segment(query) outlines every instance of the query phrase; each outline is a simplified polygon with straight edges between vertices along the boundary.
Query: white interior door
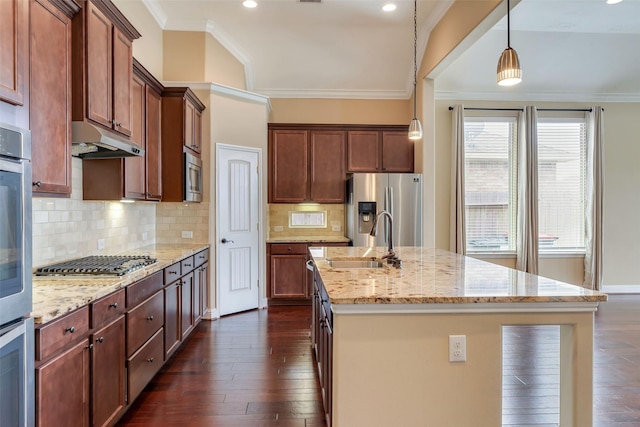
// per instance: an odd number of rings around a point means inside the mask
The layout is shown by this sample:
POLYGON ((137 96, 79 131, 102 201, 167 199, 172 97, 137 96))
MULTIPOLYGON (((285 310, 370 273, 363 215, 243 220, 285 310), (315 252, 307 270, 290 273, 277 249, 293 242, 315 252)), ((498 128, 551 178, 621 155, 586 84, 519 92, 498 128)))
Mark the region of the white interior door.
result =
POLYGON ((255 149, 216 144, 217 180, 217 259, 217 270, 218 306, 220 315, 225 315, 255 308, 259 306, 259 253, 260 233, 259 229, 260 213, 260 186, 259 161, 260 151, 255 149))

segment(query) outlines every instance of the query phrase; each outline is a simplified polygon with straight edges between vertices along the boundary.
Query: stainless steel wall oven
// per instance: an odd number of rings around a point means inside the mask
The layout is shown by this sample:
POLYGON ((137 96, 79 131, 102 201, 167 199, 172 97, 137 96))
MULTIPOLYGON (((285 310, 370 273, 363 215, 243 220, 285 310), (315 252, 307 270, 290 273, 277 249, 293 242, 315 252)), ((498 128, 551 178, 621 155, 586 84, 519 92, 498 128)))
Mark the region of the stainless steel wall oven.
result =
POLYGON ((33 365, 34 357, 33 342, 34 338, 33 321, 29 316, 32 309, 32 198, 31 142, 29 132, 9 125, 0 124, 0 415, 0 427, 32 426, 34 422, 34 372, 33 365))

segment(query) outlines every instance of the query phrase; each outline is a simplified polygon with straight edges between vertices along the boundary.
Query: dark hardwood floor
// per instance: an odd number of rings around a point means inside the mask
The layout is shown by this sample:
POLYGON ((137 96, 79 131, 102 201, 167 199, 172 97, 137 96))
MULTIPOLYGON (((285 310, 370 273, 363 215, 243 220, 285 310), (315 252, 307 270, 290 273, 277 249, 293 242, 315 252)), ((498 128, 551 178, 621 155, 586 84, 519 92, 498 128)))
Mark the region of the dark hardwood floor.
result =
MULTIPOLYGON (((148 386, 118 425, 123 426, 193 426, 246 427, 273 426, 318 427, 325 426, 320 395, 309 341, 310 307, 286 306, 228 316, 213 322, 202 321, 188 340, 148 386)), ((594 427, 640 427, 640 295, 611 295, 608 302, 601 304, 595 320, 594 361, 594 427)), ((558 393, 559 327, 506 327, 504 331, 503 408, 503 426, 558 426, 558 393)))

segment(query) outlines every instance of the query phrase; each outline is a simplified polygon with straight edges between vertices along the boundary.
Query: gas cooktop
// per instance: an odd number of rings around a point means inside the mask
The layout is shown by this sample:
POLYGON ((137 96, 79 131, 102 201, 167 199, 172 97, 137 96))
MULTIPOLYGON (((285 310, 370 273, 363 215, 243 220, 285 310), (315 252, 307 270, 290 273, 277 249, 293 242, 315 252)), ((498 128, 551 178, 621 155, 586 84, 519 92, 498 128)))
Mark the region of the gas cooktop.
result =
POLYGON ((36 270, 35 274, 39 276, 56 275, 96 275, 121 276, 129 273, 133 271, 155 263, 158 260, 145 255, 140 256, 136 255, 130 255, 126 256, 90 256, 41 267, 36 270))

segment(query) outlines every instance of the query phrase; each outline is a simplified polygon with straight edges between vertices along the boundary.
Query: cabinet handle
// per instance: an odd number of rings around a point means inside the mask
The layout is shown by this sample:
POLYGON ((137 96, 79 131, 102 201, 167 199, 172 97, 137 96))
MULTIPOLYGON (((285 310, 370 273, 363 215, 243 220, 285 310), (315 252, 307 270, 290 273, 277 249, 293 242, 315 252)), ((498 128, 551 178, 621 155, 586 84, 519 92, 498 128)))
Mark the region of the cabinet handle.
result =
POLYGON ((122 123, 119 122, 114 124, 118 127, 122 127, 122 123))
POLYGON ((147 192, 145 193, 146 197, 150 197, 153 195, 149 192, 147 192))
POLYGON ((32 182, 32 185, 36 187, 40 188, 42 185, 41 181, 34 181, 36 182, 32 182))
POLYGON ((169 270, 168 273, 171 274, 177 274, 177 271, 173 271, 169 270))
POLYGON ((146 360, 148 363, 151 363, 155 360, 153 359, 155 358, 151 357, 146 360))
POLYGON ((199 255, 198 258, 201 259, 205 259, 205 256, 203 255, 199 255))
POLYGON ((113 303, 109 305, 109 308, 116 308, 118 307, 118 303, 116 302, 117 303, 113 303))
POLYGON ((100 337, 96 339, 96 342, 103 343, 104 339, 104 337, 100 337))
POLYGON ((65 328, 65 332, 73 333, 75 332, 75 328, 74 326, 70 326, 72 327, 65 328))
POLYGON ((147 317, 147 320, 150 321, 154 320, 154 316, 152 315, 151 315, 147 317))
POLYGON ((183 264, 187 267, 191 267, 191 264, 185 264, 187 263, 183 264))
POLYGON ((84 348, 88 350, 89 350, 93 349, 94 345, 93 344, 89 344, 89 345, 84 348))

